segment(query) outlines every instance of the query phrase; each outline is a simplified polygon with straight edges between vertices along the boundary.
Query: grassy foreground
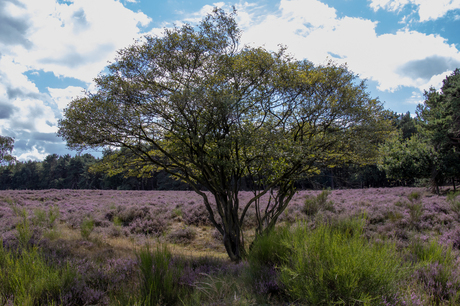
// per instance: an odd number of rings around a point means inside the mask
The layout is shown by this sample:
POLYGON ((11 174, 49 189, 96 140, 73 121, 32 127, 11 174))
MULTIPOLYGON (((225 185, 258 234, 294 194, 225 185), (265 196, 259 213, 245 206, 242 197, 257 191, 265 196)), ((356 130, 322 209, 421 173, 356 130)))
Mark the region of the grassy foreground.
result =
MULTIPOLYGON (((440 197, 432 195, 419 188, 394 188, 388 189, 347 190, 298 193, 275 232, 254 242, 248 259, 238 264, 229 262, 217 236, 200 211, 199 199, 189 193, 165 192, 130 192, 125 195, 117 191, 0 191, 0 231, 2 238, 0 245, 0 305, 458 305, 460 301, 460 227, 460 197, 455 194, 440 197), (142 204, 128 203, 132 200, 142 204)), ((251 242, 254 224, 250 217, 245 225, 246 235, 251 242)))

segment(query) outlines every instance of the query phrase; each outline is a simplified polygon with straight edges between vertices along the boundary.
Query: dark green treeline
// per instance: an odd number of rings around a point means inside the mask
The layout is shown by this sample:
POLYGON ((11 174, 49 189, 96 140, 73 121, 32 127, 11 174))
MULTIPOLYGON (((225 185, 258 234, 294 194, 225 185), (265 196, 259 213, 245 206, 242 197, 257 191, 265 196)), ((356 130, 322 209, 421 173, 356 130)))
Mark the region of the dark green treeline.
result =
MULTIPOLYGON (((53 154, 48 156, 42 161, 36 161, 18 162, 12 165, 0 167, 0 189, 33 189, 108 189, 131 190, 190 190, 188 185, 173 179, 165 172, 152 172, 150 177, 142 177, 130 176, 123 172, 112 177, 100 172, 90 171, 90 167, 101 160, 89 154, 72 156, 68 155, 61 156, 53 154)), ((317 175, 297 182, 297 189, 352 188, 383 187, 396 186, 413 186, 416 180, 388 179, 385 172, 378 169, 376 165, 361 166, 351 165, 342 165, 342 166, 323 170, 317 175)), ((416 124, 416 119, 412 118, 409 113, 401 115, 393 113, 391 119, 395 127, 401 131, 405 139, 417 133, 416 124)), ((112 154, 108 150, 105 155, 112 154)))

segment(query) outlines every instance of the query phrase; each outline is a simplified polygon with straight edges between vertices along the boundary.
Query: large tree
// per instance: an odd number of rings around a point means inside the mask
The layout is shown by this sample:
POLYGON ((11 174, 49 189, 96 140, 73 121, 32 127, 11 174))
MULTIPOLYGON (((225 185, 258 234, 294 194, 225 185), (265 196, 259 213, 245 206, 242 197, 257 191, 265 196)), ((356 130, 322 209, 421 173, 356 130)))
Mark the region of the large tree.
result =
POLYGON ((407 120, 410 114, 405 114, 407 118, 397 123, 400 133, 389 139, 380 149, 380 168, 385 170, 388 177, 399 180, 411 180, 415 178, 426 178, 430 179, 432 190, 439 194, 439 186, 445 183, 447 179, 451 179, 455 190, 455 179, 460 178, 460 69, 457 69, 443 80, 443 85, 439 91, 432 87, 425 93, 425 102, 417 106, 417 119, 411 123, 407 120), (417 131, 414 135, 413 126, 417 127, 417 131), (403 121, 409 122, 409 124, 404 123, 403 121))
POLYGON ((16 160, 16 158, 10 154, 12 153, 14 146, 14 139, 11 137, 5 136, 1 136, 0 134, 0 166, 7 165, 14 163, 16 160))
POLYGON ((433 148, 435 155, 430 177, 435 189, 439 193, 439 185, 443 183, 445 179, 449 178, 453 180, 460 177, 460 69, 457 68, 454 72, 443 80, 443 84, 439 92, 434 87, 425 92, 425 100, 423 104, 418 105, 416 113, 421 122, 420 127, 420 131, 429 142, 433 148))
POLYGON ((144 167, 144 171, 162 170, 187 183, 202 197, 211 222, 222 235, 226 251, 232 260, 239 261, 246 253, 242 224, 249 208, 254 205, 258 222, 257 235, 262 235, 273 227, 295 193, 294 182, 301 177, 316 172, 319 168, 351 161, 366 163, 374 160, 377 146, 390 129, 388 121, 383 119, 384 110, 380 101, 369 97, 364 83, 344 66, 337 66, 331 63, 315 67, 311 62, 293 60, 282 47, 276 54, 261 48, 240 46, 240 31, 232 15, 217 9, 194 27, 188 24, 178 28, 166 29, 161 37, 148 37, 118 52, 118 58, 108 67, 110 72, 96 77, 97 91, 73 100, 64 112, 64 118, 59 123, 59 135, 65 139, 69 147, 76 149, 99 147, 127 147, 131 155, 122 159, 127 167, 144 167), (240 203, 238 194, 243 181, 253 189, 254 197, 246 203, 240 203), (269 195, 269 200, 261 203, 262 195, 269 195))

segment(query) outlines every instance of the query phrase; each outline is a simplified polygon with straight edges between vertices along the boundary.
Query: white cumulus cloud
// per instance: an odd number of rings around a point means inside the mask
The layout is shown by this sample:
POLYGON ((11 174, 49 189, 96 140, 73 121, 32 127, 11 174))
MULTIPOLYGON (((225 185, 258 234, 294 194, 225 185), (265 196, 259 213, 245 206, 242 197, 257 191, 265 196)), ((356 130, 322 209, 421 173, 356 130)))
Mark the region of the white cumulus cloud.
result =
POLYGON ((268 15, 260 22, 255 22, 246 26, 243 38, 245 43, 256 45, 261 45, 270 50, 277 50, 279 44, 288 46, 288 52, 292 53, 297 59, 307 59, 317 64, 323 63, 329 58, 340 64, 345 63, 355 72, 362 77, 377 81, 379 90, 394 91, 402 86, 415 87, 422 89, 427 89, 438 76, 452 70, 460 61, 460 53, 456 46, 448 44, 444 38, 438 35, 429 35, 415 31, 402 29, 393 33, 378 35, 375 30, 378 23, 369 19, 349 17, 338 17, 335 9, 317 0, 281 0, 278 12, 268 15))
POLYGON ((402 9, 407 5, 416 5, 418 13, 420 17, 420 21, 422 22, 430 20, 435 20, 442 17, 446 15, 447 12, 460 9, 460 0, 371 0, 370 6, 376 11, 380 9, 391 11, 398 11, 402 9))

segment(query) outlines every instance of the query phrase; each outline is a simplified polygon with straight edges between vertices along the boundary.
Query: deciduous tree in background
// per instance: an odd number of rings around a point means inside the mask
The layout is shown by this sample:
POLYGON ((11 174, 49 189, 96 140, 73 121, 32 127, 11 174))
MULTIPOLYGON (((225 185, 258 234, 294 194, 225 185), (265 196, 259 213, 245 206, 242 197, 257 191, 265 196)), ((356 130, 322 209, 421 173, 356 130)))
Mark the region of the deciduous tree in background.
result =
POLYGON ((439 192, 438 186, 444 182, 447 178, 454 179, 460 177, 460 69, 457 68, 454 72, 443 80, 443 85, 439 93, 435 88, 430 88, 425 94, 425 102, 417 106, 417 114, 421 121, 420 129, 432 146, 436 154, 433 165, 430 178, 438 194, 439 192))
POLYGON ((12 153, 14 146, 14 139, 11 137, 5 136, 1 136, 0 134, 0 166, 8 165, 15 162, 16 161, 15 157, 10 154, 12 153))
POLYGON ((433 88, 425 92, 425 102, 417 106, 417 119, 416 123, 418 130, 416 134, 406 140, 402 133, 393 137, 380 148, 380 167, 385 170, 390 178, 401 179, 420 178, 429 178, 434 192, 439 193, 439 186, 451 178, 455 190, 455 179, 460 178, 460 69, 456 69, 453 73, 444 80, 440 92, 433 88))
POLYGON ((364 84, 344 66, 337 66, 331 63, 315 67, 311 62, 293 60, 282 47, 276 54, 262 48, 240 47, 240 31, 232 15, 217 9, 196 27, 187 24, 179 28, 166 29, 162 37, 149 37, 119 52, 116 61, 109 66, 109 74, 96 77, 97 91, 73 100, 64 112, 64 118, 59 123, 59 135, 65 139, 70 148, 119 147, 128 148, 132 155, 120 166, 144 168, 144 171, 163 170, 188 183, 201 195, 212 223, 222 235, 226 251, 232 260, 239 261, 246 253, 242 224, 249 208, 255 205, 258 221, 257 236, 271 230, 295 193, 294 182, 301 177, 314 173, 321 167, 349 162, 366 163, 374 161, 377 146, 391 129, 388 121, 383 119, 384 110, 380 102, 369 97, 364 84), (240 203, 238 193, 243 180, 253 188, 254 197, 246 203, 240 203), (269 203, 261 203, 261 196, 270 194, 269 203), (213 212, 210 193, 216 205, 213 212), (201 191, 204 187, 209 193, 201 191))

